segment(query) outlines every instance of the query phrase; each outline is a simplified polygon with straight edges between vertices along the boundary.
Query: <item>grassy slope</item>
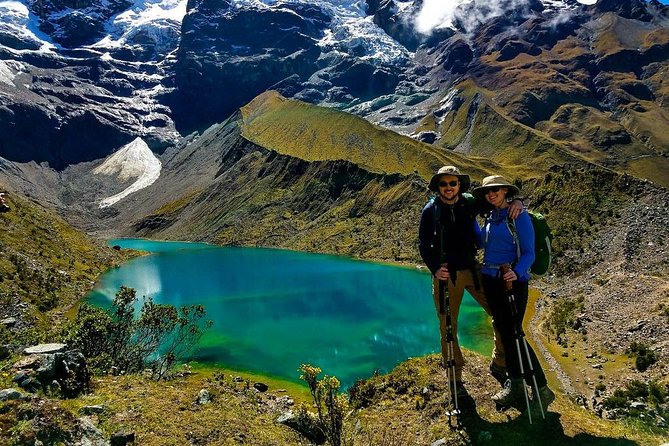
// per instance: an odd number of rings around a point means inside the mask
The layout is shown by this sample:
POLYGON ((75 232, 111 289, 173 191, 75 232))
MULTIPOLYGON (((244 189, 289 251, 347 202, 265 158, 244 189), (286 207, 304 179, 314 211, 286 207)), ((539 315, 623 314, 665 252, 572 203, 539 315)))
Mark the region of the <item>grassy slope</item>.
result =
MULTIPOLYGON (((593 35, 590 42, 571 35, 535 56, 522 53, 509 60, 499 60, 499 50, 483 56, 479 60, 480 68, 474 78, 467 79, 455 86, 462 103, 457 109, 446 114, 441 127, 435 124, 433 115, 427 116, 417 130, 440 130, 444 147, 455 148, 466 141, 470 155, 485 157, 502 164, 525 164, 528 159, 545 168, 564 161, 585 160, 651 180, 665 187, 669 186, 669 177, 664 173, 669 166, 666 156, 669 117, 667 113, 666 60, 654 64, 640 77, 633 72, 641 67, 607 69, 609 65, 621 65, 629 51, 655 53, 669 42, 669 31, 642 26, 637 22, 606 14, 591 25, 593 35), (598 73, 589 72, 589 58, 596 58, 604 68, 598 73), (576 113, 565 113, 564 107, 580 111, 576 113), (524 118, 532 122, 531 128, 522 124, 524 118), (613 97, 613 104, 601 105, 613 97)), ((528 172, 519 172, 518 176, 523 177, 528 172)))
MULTIPOLYGON (((538 406, 532 405, 534 422, 531 426, 521 407, 498 413, 489 397, 499 388, 487 373, 487 358, 466 351, 465 383, 470 396, 459 400, 463 413, 460 419, 462 426, 457 432, 449 429, 446 408, 447 386, 438 354, 409 359, 388 374, 374 377, 360 383, 345 422, 349 446, 394 446, 427 445, 443 437, 448 445, 490 444, 516 446, 542 444, 551 445, 656 445, 662 443, 663 437, 623 423, 601 420, 560 394, 547 412, 545 421, 541 419, 538 406)), ((137 443, 148 446, 188 444, 290 446, 307 444, 304 438, 276 422, 278 415, 287 410, 295 411, 304 404, 308 410, 313 410, 307 389, 290 383, 235 372, 201 369, 190 375, 159 383, 136 376, 100 377, 94 379, 94 393, 66 401, 51 401, 47 406, 24 402, 21 411, 33 410, 65 432, 72 426, 81 408, 87 405, 103 405, 104 413, 91 417, 107 437, 118 430, 135 432, 137 443), (212 403, 200 405, 195 402, 200 389, 207 389, 212 396, 212 403), (258 380, 269 385, 268 393, 258 393, 251 386, 258 380), (296 403, 291 406, 280 403, 277 399, 287 396, 296 403), (243 378, 238 382, 234 380, 235 375, 243 378)), ((12 427, 13 432, 21 432, 27 440, 31 438, 31 430, 19 423, 12 427)), ((15 411, 0 413, 0 425, 6 427, 15 411)), ((19 409, 18 404, 10 403, 7 408, 19 409)))
POLYGON ((347 160, 375 173, 398 173, 404 175, 416 174, 427 179, 440 167, 447 164, 456 165, 479 177, 488 170, 484 160, 471 160, 459 154, 439 149, 388 130, 377 127, 362 119, 350 114, 323 107, 318 107, 299 101, 285 99, 275 92, 267 92, 259 96, 242 108, 242 136, 261 146, 279 153, 310 161, 347 160))
POLYGON ((461 419, 463 430, 456 432, 449 430, 446 409, 447 384, 436 355, 411 359, 397 367, 389 375, 373 378, 364 386, 366 399, 372 403, 358 414, 364 431, 379 438, 383 434, 389 434, 394 439, 381 444, 396 445, 429 444, 440 438, 446 438, 449 445, 472 444, 526 445, 582 445, 603 444, 630 445, 634 444, 653 445, 661 442, 663 437, 642 432, 623 424, 600 419, 582 409, 563 395, 559 395, 547 412, 546 420, 541 420, 538 406, 532 406, 534 423, 530 425, 526 416, 514 408, 502 413, 496 411, 490 397, 499 388, 487 373, 487 359, 475 354, 465 353, 467 364, 463 375, 470 397, 459 400, 464 411, 461 419), (483 432, 490 433, 490 440, 484 440, 483 432))
POLYGON ((28 320, 35 318, 43 329, 54 324, 52 309, 60 310, 75 303, 90 288, 101 273, 113 265, 127 258, 129 254, 119 253, 88 237, 70 226, 53 212, 30 200, 10 192, 7 196, 11 211, 0 215, 0 223, 4 229, 0 233, 0 303, 11 314, 15 305, 21 301, 29 304, 28 320))

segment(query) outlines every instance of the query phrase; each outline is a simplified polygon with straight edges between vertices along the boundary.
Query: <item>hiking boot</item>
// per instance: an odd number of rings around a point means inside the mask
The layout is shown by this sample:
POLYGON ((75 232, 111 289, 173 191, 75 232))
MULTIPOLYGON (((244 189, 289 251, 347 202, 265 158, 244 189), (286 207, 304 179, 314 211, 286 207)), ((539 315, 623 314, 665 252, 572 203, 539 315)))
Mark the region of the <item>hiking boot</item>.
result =
POLYGON ((508 378, 507 374, 506 369, 501 367, 494 363, 491 363, 489 369, 491 374, 494 379, 498 381, 503 388, 505 383, 508 378))
POLYGON ((523 391, 524 382, 522 378, 518 378, 514 379, 507 379, 502 390, 493 396, 492 399, 496 404, 504 406, 511 406, 523 400, 524 398, 524 389, 523 391))
MULTIPOLYGON (((550 404, 555 400, 555 395, 553 391, 546 385, 539 387, 538 393, 541 400, 541 403, 544 409, 547 409, 550 404)), ((537 402, 537 398, 534 388, 532 388, 532 400, 537 402)))

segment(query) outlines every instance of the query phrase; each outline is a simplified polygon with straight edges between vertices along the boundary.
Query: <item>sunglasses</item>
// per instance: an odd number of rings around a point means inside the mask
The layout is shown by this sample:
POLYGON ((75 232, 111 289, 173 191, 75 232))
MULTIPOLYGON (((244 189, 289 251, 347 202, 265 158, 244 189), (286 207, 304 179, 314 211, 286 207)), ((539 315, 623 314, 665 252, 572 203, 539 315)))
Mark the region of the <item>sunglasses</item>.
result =
POLYGON ((484 190, 484 194, 487 194, 491 192, 493 193, 497 193, 501 188, 500 186, 495 186, 487 188, 484 190))
POLYGON ((439 184, 440 187, 444 187, 448 186, 455 187, 459 184, 459 182, 455 180, 447 182, 445 181, 440 181, 439 184))

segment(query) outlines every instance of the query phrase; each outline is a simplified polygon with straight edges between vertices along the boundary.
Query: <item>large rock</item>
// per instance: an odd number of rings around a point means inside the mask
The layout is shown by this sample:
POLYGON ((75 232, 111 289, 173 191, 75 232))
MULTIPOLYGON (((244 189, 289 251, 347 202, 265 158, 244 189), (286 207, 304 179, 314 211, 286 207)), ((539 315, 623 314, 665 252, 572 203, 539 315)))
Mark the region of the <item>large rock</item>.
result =
POLYGON ((110 442, 111 446, 124 446, 130 443, 134 443, 135 439, 135 432, 118 431, 111 435, 110 442))
POLYGON ((90 378, 88 372, 85 358, 79 350, 73 350, 62 352, 60 351, 64 344, 44 344, 26 349, 31 352, 40 351, 53 353, 32 354, 13 365, 14 370, 19 370, 14 379, 21 387, 31 392, 50 387, 52 391, 60 392, 65 397, 74 397, 87 390, 90 378))
POLYGON ((8 359, 11 354, 11 352, 8 346, 6 345, 0 345, 0 360, 8 359))
POLYGON ((23 394, 17 390, 12 388, 10 388, 6 389, 0 390, 0 401, 15 400, 19 400, 23 398, 23 394))
POLYGON ((290 411, 286 411, 277 418, 277 423, 285 425, 295 430, 305 436, 310 441, 319 445, 325 443, 326 439, 325 435, 320 427, 314 417, 308 415, 305 417, 298 417, 290 411))
MULTIPOLYGON (((10 328, 15 326, 17 322, 17 319, 13 317, 9 317, 0 321, 0 324, 4 325, 5 327, 10 328)), ((3 203, 4 205, 4 201, 3 199, 3 203)))
POLYGON ((110 442, 105 439, 103 434, 88 418, 80 418, 77 430, 77 434, 80 438, 74 444, 78 446, 109 446, 110 442))
POLYGON ((28 355, 37 354, 49 354, 62 352, 66 350, 67 346, 66 344, 54 343, 47 344, 41 344, 24 349, 24 354, 28 355))
POLYGON ((61 386, 63 396, 68 397, 74 397, 87 390, 89 386, 90 376, 87 368, 86 359, 80 351, 76 350, 72 350, 61 354, 57 354, 56 363, 56 379, 61 386))

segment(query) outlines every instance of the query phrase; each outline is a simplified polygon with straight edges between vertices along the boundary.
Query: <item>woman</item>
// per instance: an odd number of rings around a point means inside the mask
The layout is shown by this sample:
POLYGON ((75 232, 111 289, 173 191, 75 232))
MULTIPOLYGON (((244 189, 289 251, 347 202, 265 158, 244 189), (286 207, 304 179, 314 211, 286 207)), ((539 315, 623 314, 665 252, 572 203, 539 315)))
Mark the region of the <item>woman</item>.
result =
MULTIPOLYGON (((484 260, 482 270, 482 284, 506 353, 507 370, 510 378, 506 382, 503 390, 493 396, 493 400, 501 405, 513 405, 524 400, 524 386, 515 339, 515 317, 522 323, 528 300, 528 284, 530 277, 530 268, 534 260, 534 231, 529 215, 525 212, 520 214, 515 221, 516 238, 512 233, 508 216, 509 207, 507 199, 517 194, 520 190, 500 175, 485 177, 481 186, 473 190, 473 194, 476 198, 485 200, 491 207, 481 234, 481 244, 484 249, 484 260), (510 293, 514 295, 517 314, 514 318, 508 297, 510 293), (519 251, 516 246, 516 239, 520 247, 519 251)), ((548 388, 545 375, 532 348, 528 345, 529 354, 539 390, 541 401, 545 407, 554 400, 554 393, 548 388)), ((528 371, 527 357, 521 344, 521 354, 524 370, 528 371)))

